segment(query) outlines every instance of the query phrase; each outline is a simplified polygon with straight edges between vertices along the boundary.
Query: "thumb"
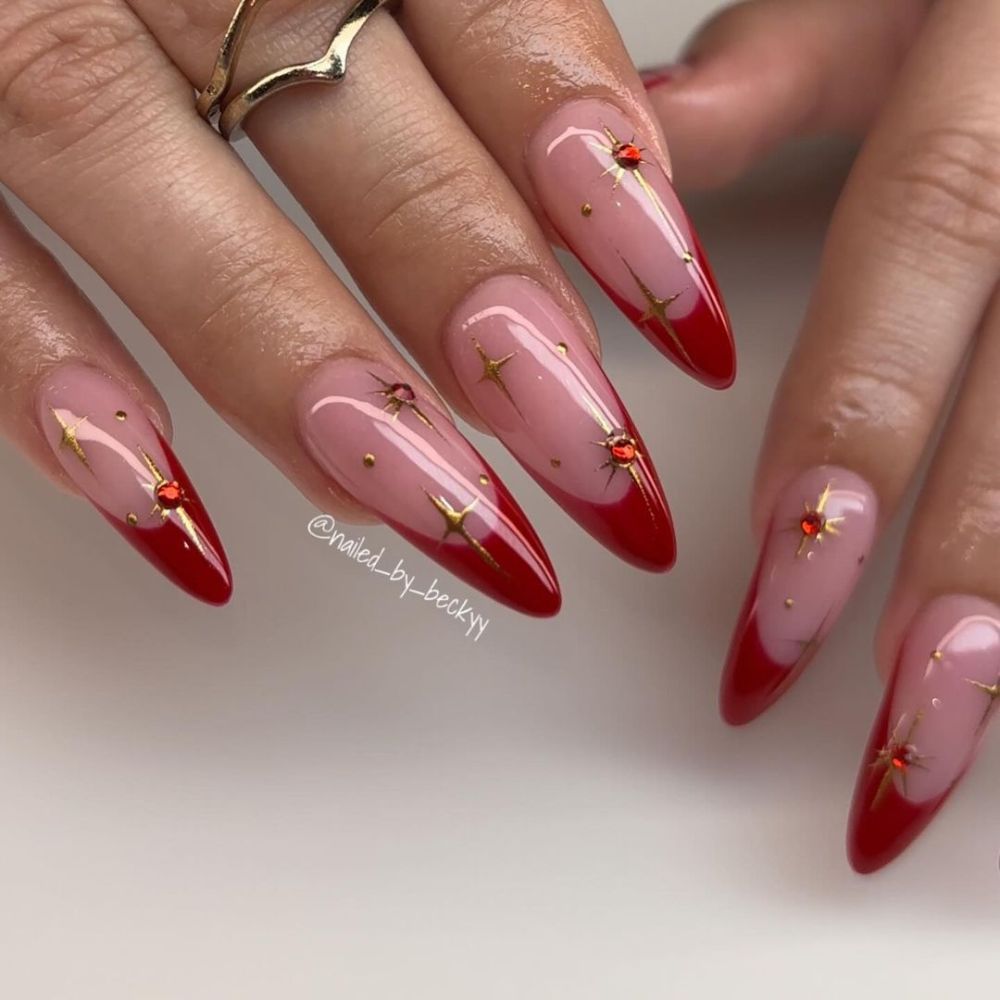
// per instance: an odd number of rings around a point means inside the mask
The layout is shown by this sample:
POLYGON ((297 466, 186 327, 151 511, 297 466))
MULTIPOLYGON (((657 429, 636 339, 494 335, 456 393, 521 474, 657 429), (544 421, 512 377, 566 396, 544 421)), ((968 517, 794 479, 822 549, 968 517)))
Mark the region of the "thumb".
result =
POLYGON ((642 74, 652 103, 666 130, 678 184, 690 188, 711 188, 734 180, 787 138, 822 133, 863 133, 876 115, 919 28, 932 0, 747 0, 723 11, 698 32, 680 63, 642 74))

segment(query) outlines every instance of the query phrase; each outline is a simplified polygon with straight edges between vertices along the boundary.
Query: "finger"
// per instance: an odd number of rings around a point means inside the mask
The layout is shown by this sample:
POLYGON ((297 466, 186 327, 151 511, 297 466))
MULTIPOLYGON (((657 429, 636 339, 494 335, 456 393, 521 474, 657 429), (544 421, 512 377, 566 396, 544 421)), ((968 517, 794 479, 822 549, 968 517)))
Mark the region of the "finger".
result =
POLYGON ((204 395, 308 494, 338 515, 361 508, 370 510, 468 582, 525 611, 551 615, 559 606, 558 588, 542 547, 510 495, 456 429, 434 395, 392 349, 301 233, 286 219, 221 140, 194 115, 189 87, 132 12, 117 0, 86 4, 6 2, 0 18, 0 176, 98 270, 162 342, 204 395))
POLYGON ((1000 360, 1000 300, 997 296, 963 382, 962 391, 937 452, 908 533, 897 578, 880 630, 880 664, 891 677, 862 762, 849 829, 849 854, 855 869, 866 872, 879 868, 897 856, 925 828, 969 768, 1000 698, 1000 505, 1000 411, 996 389, 1000 360))
POLYGON ((996 283, 1000 248, 1000 176, 996 168, 1000 146, 1000 79, 994 54, 1000 39, 1000 8, 989 0, 945 0, 938 4, 852 174, 832 223, 818 285, 798 344, 779 388, 762 454, 755 497, 755 525, 769 524, 758 572, 735 635, 723 682, 722 711, 731 722, 748 722, 780 696, 797 677, 831 627, 855 583, 876 531, 894 510, 915 469, 996 283))
POLYGON ((699 31, 678 64, 643 72, 651 102, 670 139, 675 176, 683 188, 711 188, 733 181, 785 140, 812 134, 865 132, 879 110, 926 13, 930 0, 753 0, 727 7, 699 31))
POLYGON ((224 604, 232 594, 231 576, 225 553, 204 507, 169 444, 169 421, 164 404, 139 368, 53 259, 32 240, 0 201, 0 426, 2 433, 54 480, 89 499, 109 524, 174 583, 195 596, 212 604, 224 604))
POLYGON ((701 246, 671 184, 665 147, 635 70, 601 0, 567 0, 529 5, 517 0, 424 0, 404 6, 401 17, 417 48, 442 87, 539 215, 547 221, 627 316, 662 351, 688 373, 716 389, 731 385, 735 374, 735 357, 728 317, 701 246))
MULTIPOLYGON (((368 298, 449 399, 490 426, 545 489, 591 533, 625 559, 648 570, 665 570, 674 562, 675 542, 669 514, 653 465, 630 418, 591 350, 596 336, 586 312, 527 207, 431 79, 397 24, 383 12, 374 17, 352 48, 348 75, 336 89, 313 86, 279 94, 247 121, 252 137, 346 262, 368 298)), ((336 23, 336 5, 264 8, 241 60, 241 78, 248 82, 280 65, 292 43, 300 56, 325 44, 336 23)), ((212 5, 214 31, 191 33, 188 19, 205 18, 202 0, 163 4, 161 0, 132 0, 160 41, 194 81, 205 77, 232 9, 230 2, 212 5)))

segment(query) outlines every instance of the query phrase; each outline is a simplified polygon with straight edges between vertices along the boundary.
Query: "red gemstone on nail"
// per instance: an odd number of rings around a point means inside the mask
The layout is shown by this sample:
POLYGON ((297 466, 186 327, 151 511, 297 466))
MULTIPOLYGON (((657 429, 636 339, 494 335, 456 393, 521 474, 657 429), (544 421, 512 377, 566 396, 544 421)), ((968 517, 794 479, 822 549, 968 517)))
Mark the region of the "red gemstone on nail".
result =
POLYGON ((620 438, 612 442, 610 449, 611 456, 617 464, 624 466, 631 464, 637 458, 637 449, 634 441, 628 438, 620 438))
POLYGON ((635 169, 643 163, 642 149, 633 143, 620 143, 614 150, 614 157, 619 166, 628 169, 635 169))
POLYGON ((809 537, 813 537, 818 535, 822 532, 825 525, 825 519, 822 514, 816 511, 810 511, 801 519, 800 524, 801 530, 803 534, 809 537))
POLYGON ((156 490, 156 498, 160 507, 167 510, 177 509, 184 502, 184 491, 182 486, 176 481, 171 481, 160 484, 156 490))
POLYGON ((416 398, 415 392, 409 384, 405 383, 395 383, 390 388, 390 392, 392 396, 404 402, 413 402, 416 398))

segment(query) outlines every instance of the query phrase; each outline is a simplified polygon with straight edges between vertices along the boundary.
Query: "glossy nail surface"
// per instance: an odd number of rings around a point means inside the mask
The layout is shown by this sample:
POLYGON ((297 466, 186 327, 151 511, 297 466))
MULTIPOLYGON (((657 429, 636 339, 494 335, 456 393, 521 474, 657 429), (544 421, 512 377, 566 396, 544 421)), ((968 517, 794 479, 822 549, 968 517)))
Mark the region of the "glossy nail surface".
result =
POLYGON ((555 614, 560 606, 559 588, 546 553, 525 516, 498 478, 443 411, 386 367, 355 358, 343 358, 324 364, 304 388, 299 400, 299 420, 304 441, 317 462, 341 486, 432 559, 496 599, 526 613, 544 616, 555 614))
POLYGON ((735 631, 723 677, 720 704, 724 719, 734 725, 748 723, 781 697, 801 673, 839 616, 859 577, 874 540, 877 518, 877 501, 873 490, 864 480, 849 471, 834 467, 819 467, 800 476, 779 498, 754 578, 735 631))
POLYGON ((617 305, 661 351, 694 377, 715 388, 728 387, 735 377, 735 354, 728 316, 699 242, 663 167, 642 137, 618 109, 600 100, 586 99, 567 104, 545 121, 529 144, 528 165, 540 202, 556 230, 617 305))
POLYGON ((675 559, 675 539, 670 516, 656 473, 631 419, 577 327, 540 285, 524 277, 505 275, 485 281, 459 307, 445 333, 445 353, 458 380, 478 413, 538 482, 565 509, 600 542, 631 563, 656 572, 670 568, 675 559))
POLYGON ((854 869, 867 873, 882 867, 905 849, 929 822, 972 763, 983 734, 1000 697, 1000 608, 985 600, 964 596, 938 597, 919 614, 908 631, 861 764, 849 826, 848 853, 854 869))
POLYGON ((87 365, 67 365, 55 370, 43 382, 37 395, 36 414, 43 434, 68 476, 122 536, 172 581, 196 597, 213 604, 224 604, 232 594, 231 574, 222 545, 204 507, 169 446, 145 414, 140 404, 117 380, 87 365))

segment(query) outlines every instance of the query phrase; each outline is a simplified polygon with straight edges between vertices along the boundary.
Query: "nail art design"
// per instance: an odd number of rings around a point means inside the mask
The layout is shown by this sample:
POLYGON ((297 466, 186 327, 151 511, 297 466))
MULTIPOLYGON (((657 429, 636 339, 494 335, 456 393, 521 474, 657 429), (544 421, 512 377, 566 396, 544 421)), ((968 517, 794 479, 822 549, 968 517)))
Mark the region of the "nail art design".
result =
POLYGON ((1000 608, 984 600, 963 595, 937 598, 915 619, 904 642, 860 768, 849 825, 848 852, 852 866, 861 873, 873 872, 898 856, 928 824, 971 765, 1000 696, 1000 608))
POLYGON ((695 378, 717 389, 729 386, 735 375, 735 354, 728 316, 702 249, 664 169, 620 111, 605 102, 586 98, 563 107, 544 123, 530 144, 527 163, 542 204, 556 230, 619 307, 662 352, 695 378))
POLYGON ((68 365, 54 371, 41 386, 37 398, 37 416, 41 430, 63 468, 76 485, 122 536, 172 581, 196 597, 213 604, 224 604, 232 594, 231 574, 223 548, 204 507, 170 447, 124 387, 106 374, 85 365, 68 365))
POLYGON ((500 601, 529 614, 547 616, 558 612, 561 598, 551 563, 528 521, 499 479, 438 406, 390 370, 351 357, 325 363, 304 388, 299 401, 299 422, 306 446, 324 471, 414 545, 467 582, 500 601))
POLYGON ((461 386, 478 413, 541 486, 592 535, 627 561, 648 570, 663 571, 673 565, 676 547, 672 523, 660 483, 632 421, 575 323, 539 284, 522 276, 504 275, 485 281, 459 306, 445 332, 444 352, 461 386))
POLYGON ((859 577, 874 540, 878 506, 873 489, 857 475, 837 467, 820 467, 804 474, 783 493, 776 508, 755 575, 734 634, 722 682, 720 706, 724 718, 735 726, 751 721, 782 696, 803 671, 840 614, 859 577))

